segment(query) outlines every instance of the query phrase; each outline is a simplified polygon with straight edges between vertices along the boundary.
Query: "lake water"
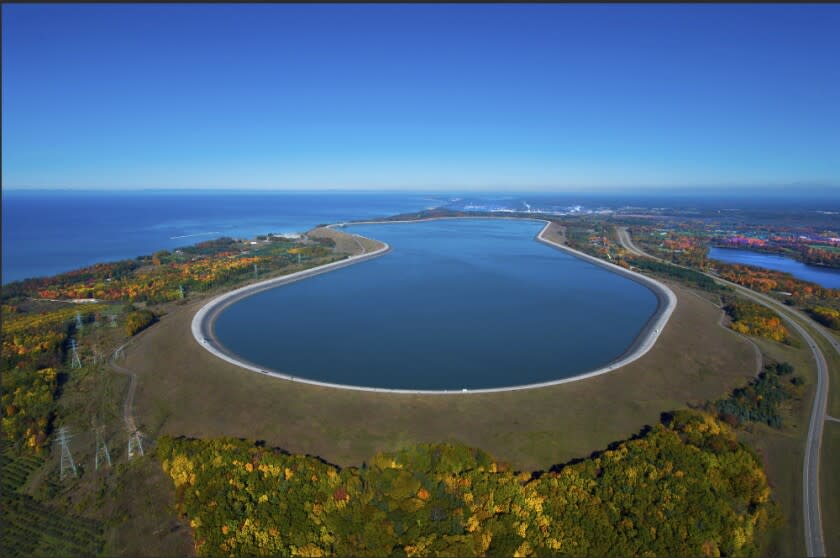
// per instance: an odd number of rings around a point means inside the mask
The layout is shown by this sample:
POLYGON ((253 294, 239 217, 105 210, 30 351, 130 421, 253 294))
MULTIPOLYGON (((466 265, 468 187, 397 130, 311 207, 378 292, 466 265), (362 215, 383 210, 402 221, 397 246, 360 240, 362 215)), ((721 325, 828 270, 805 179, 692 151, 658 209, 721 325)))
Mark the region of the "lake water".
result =
POLYGON ((747 250, 724 248, 710 247, 709 257, 723 262, 756 266, 768 269, 790 273, 797 278, 815 283, 826 288, 840 288, 840 270, 807 265, 793 259, 778 255, 768 254, 747 250))
POLYGON ((567 378, 609 363, 625 353, 657 308, 656 295, 639 284, 534 240, 542 222, 464 219, 402 224, 348 226, 347 231, 388 242, 393 250, 382 257, 254 295, 232 305, 221 313, 215 325, 215 335, 229 350, 258 365, 295 376, 334 383, 397 389, 461 390, 519 385, 567 378))
MULTIPOLYGON (((837 196, 816 200, 789 196, 784 198, 762 197, 759 203, 754 196, 742 199, 727 197, 694 198, 663 193, 644 195, 622 195, 599 193, 538 194, 378 192, 282 192, 194 190, 190 191, 17 191, 2 189, 2 283, 26 278, 56 274, 96 263, 147 255, 161 249, 172 249, 223 236, 247 238, 266 233, 302 232, 322 223, 378 218, 440 206, 456 209, 500 209, 562 211, 582 207, 587 210, 628 205, 666 207, 729 207, 788 213, 799 211, 799 220, 829 219, 813 208, 839 210, 837 196)), ((833 228, 833 221, 825 226, 833 228)))
POLYGON ((246 238, 268 233, 304 232, 319 224, 347 220, 370 219, 442 205, 450 198, 444 196, 386 193, 185 192, 84 192, 50 191, 45 192, 3 191, 2 196, 2 269, 3 283, 26 278, 56 274, 92 264, 147 255, 161 249, 172 249, 223 236, 246 238))

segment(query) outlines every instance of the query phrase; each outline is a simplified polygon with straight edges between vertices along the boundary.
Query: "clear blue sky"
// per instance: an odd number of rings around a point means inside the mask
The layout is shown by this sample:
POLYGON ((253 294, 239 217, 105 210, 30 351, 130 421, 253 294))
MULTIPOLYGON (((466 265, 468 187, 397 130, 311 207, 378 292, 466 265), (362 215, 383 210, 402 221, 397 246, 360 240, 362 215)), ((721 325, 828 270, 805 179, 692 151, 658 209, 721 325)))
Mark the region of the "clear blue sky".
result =
POLYGON ((367 5, 7 5, 3 5, 2 132, 3 184, 5 188, 277 188, 562 190, 594 187, 807 184, 840 185, 840 5, 367 5))

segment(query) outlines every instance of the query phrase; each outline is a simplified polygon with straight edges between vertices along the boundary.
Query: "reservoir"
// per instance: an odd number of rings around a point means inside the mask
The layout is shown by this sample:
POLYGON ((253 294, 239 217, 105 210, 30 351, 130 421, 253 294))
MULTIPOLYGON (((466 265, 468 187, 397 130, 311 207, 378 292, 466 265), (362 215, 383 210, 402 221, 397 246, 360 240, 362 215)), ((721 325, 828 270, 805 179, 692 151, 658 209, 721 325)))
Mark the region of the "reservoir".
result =
POLYGON ((213 328, 220 345, 239 357, 264 368, 301 378, 347 385, 397 389, 454 390, 516 386, 568 378, 598 368, 618 359, 630 348, 658 307, 655 294, 640 284, 534 240, 544 223, 518 220, 460 219, 422 222, 347 226, 345 231, 390 243, 391 251, 381 257, 249 296, 222 310, 213 328))
POLYGON ((725 248, 709 247, 709 258, 728 263, 748 265, 789 273, 799 279, 817 284, 825 288, 840 288, 840 270, 808 265, 787 257, 773 254, 768 254, 747 250, 725 248))

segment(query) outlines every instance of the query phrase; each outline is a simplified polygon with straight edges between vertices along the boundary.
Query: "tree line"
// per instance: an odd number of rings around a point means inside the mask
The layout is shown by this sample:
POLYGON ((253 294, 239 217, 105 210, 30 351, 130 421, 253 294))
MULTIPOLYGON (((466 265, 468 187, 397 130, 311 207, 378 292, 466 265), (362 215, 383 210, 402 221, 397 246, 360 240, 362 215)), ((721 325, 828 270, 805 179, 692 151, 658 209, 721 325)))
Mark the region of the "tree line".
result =
POLYGON ((470 556, 619 556, 664 555, 747 556, 757 554, 762 535, 778 517, 762 465, 756 455, 738 441, 730 427, 706 413, 679 410, 635 438, 615 444, 592 457, 543 472, 517 472, 482 451, 457 444, 421 444, 396 452, 379 454, 361 466, 342 469, 310 456, 294 455, 253 442, 231 439, 202 440, 159 438, 156 454, 176 487, 178 508, 191 521, 198 556, 244 555, 311 556, 459 555, 470 556))

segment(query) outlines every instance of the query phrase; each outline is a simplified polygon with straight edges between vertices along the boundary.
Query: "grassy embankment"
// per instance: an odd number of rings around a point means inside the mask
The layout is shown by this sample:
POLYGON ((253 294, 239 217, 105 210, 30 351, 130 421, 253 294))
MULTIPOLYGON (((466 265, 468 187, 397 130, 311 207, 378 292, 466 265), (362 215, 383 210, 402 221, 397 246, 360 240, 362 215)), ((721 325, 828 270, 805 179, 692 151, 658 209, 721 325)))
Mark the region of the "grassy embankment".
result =
POLYGON ((329 238, 335 242, 335 251, 355 255, 365 252, 372 252, 384 246, 381 242, 371 239, 355 236, 351 236, 339 230, 325 227, 320 227, 308 232, 307 235, 312 238, 329 238))
MULTIPOLYGON (((798 555, 804 553, 804 533, 802 521, 802 464, 804 456, 805 437, 808 429, 810 406, 805 403, 811 401, 816 380, 816 373, 812 357, 801 338, 792 330, 791 345, 754 337, 744 337, 754 342, 761 351, 764 359, 770 358, 780 362, 787 361, 795 366, 797 373, 804 376, 808 383, 801 391, 801 397, 795 401, 788 401, 783 408, 783 427, 779 429, 757 424, 747 424, 741 431, 741 437, 760 451, 764 458, 775 496, 785 514, 787 521, 781 528, 771 531, 766 549, 767 555, 798 555)), ((596 251, 604 249, 600 247, 600 236, 613 240, 612 252, 620 244, 615 236, 610 234, 611 227, 605 224, 599 229, 595 227, 596 251)), ((691 290, 692 294, 702 297, 716 305, 722 305, 721 294, 703 290, 691 290)), ((587 234, 581 232, 579 223, 571 223, 573 234, 579 243, 586 240, 587 234)), ((676 271, 680 268, 658 269, 659 265, 650 265, 655 276, 666 271, 676 271)), ((823 502, 830 498, 831 491, 824 491, 823 502)), ((621 249, 612 256, 621 258, 621 249)), ((828 358, 833 351, 823 350, 828 358)), ((730 323, 726 317, 721 323, 730 323)), ((692 279, 689 273, 685 279, 692 279)), ((830 525, 824 518, 824 525, 830 525)))
MULTIPOLYGON (((755 371, 754 348, 744 339, 719 326, 720 311, 696 292, 671 284, 680 301, 672 321, 651 353, 619 372, 581 382, 522 392, 461 396, 407 396, 340 391, 267 379, 220 362, 192 343, 188 328, 191 317, 200 304, 150 331, 144 342, 157 348, 154 360, 139 361, 129 354, 128 364, 139 373, 138 410, 155 432, 201 437, 232 436, 262 439, 293 452, 314 454, 341 465, 356 465, 378 451, 393 451, 417 441, 457 440, 491 452, 523 470, 544 468, 586 455, 614 441, 633 435, 646 424, 656 424, 660 412, 720 397, 733 388, 745 384, 755 371)), ((776 496, 789 519, 787 526, 773 534, 772 553, 798 554, 803 541, 801 519, 801 428, 807 429, 807 421, 791 417, 782 431, 757 426, 742 435, 757 445, 765 458, 776 496)), ((775 342, 757 340, 763 352, 779 361, 789 361, 813 383, 807 353, 775 342)))
MULTIPOLYGON (((840 525, 840 478, 832 471, 840 461, 840 423, 826 419, 824 427, 820 473, 822 520, 827 556, 840 555, 840 530, 833 528, 834 525, 840 525)), ((826 413, 830 416, 840 419, 840 356, 831 344, 816 331, 812 321, 796 319, 800 324, 807 329, 819 346, 828 363, 829 387, 826 413)), ((823 327, 830 335, 840 339, 836 332, 823 327)))
MULTIPOLYGON (((107 556, 156 555, 189 555, 192 551, 192 542, 187 524, 179 520, 174 510, 175 491, 151 456, 137 457, 129 461, 127 457, 126 434, 121 407, 128 387, 128 377, 111 372, 107 364, 93 365, 88 364, 72 374, 59 401, 60 423, 68 425, 76 435, 72 443, 73 454, 80 471, 80 477, 53 484, 58 489, 52 500, 59 500, 66 509, 78 510, 102 522, 104 534, 102 554, 107 556), (98 415, 98 423, 104 426, 104 436, 114 467, 94 470, 96 440, 89 421, 94 414, 98 415)), ((101 346, 116 347, 126 340, 124 328, 114 329, 102 328, 88 334, 86 340, 101 346)), ((47 470, 54 472, 59 466, 59 455, 53 451, 47 470)))
MULTIPOLYGON (((775 534, 771 547, 777 555, 804 554, 804 545, 798 542, 804 540, 802 520, 802 465, 804 458, 805 439, 808 429, 815 384, 817 380, 813 358, 805 343, 790 327, 801 348, 793 349, 767 340, 757 340, 763 353, 777 359, 785 359, 795 365, 798 373, 804 374, 807 380, 807 387, 799 404, 787 410, 786 426, 779 430, 759 425, 743 438, 764 454, 770 480, 777 498, 788 517, 790 530, 784 530, 775 534)), ((822 522, 827 555, 831 556, 840 554, 840 533, 831 526, 840 524, 840 480, 832 472, 833 464, 840 462, 840 423, 826 421, 824 428, 820 471, 822 522)), ((797 323, 804 327, 819 346, 828 364, 829 386, 827 413, 833 417, 840 413, 840 354, 816 331, 813 322, 796 318, 797 323)))
POLYGON ((802 400, 785 402, 782 413, 783 425, 779 430, 763 424, 750 423, 738 430, 740 439, 746 442, 760 453, 764 459, 765 467, 773 492, 774 498, 779 504, 786 521, 784 526, 770 533, 766 552, 767 556, 791 556, 804 554, 804 526, 802 520, 802 465, 804 458, 804 443, 808 428, 810 407, 803 402, 812 399, 816 377, 811 354, 806 348, 794 348, 773 341, 752 337, 753 341, 759 346, 763 355, 780 362, 788 362, 794 366, 797 374, 805 377, 807 383, 802 392, 802 400))
MULTIPOLYGON (((102 507, 103 515, 113 519, 106 525, 104 554, 128 556, 141 555, 193 555, 193 542, 186 522, 179 518, 174 508, 175 494, 173 486, 151 454, 139 457, 117 467, 117 474, 106 479, 106 485, 93 485, 99 492, 94 497, 90 488, 83 485, 73 492, 81 508, 93 504, 102 507), (149 542, 148 533, 155 533, 154 542, 149 542)), ((363 239, 355 240, 342 232, 320 227, 307 235, 314 238, 331 238, 335 243, 333 254, 340 257, 372 251, 382 246, 380 242, 363 239)), ((292 263, 282 270, 262 275, 259 280, 291 273, 336 260, 333 256, 300 264, 292 263)), ((155 307, 163 316, 161 325, 169 323, 170 318, 179 316, 185 309, 183 301, 155 307)), ((111 374, 109 380, 121 386, 116 390, 120 397, 108 399, 112 404, 121 403, 129 380, 124 376, 111 374)), ((201 298, 202 302, 233 287, 225 286, 210 290, 201 298)), ((125 461, 125 448, 116 445, 115 461, 125 461)), ((150 330, 142 332, 132 341, 142 343, 146 335, 155 331, 157 325, 150 330)), ((166 420, 159 406, 154 420, 166 420)), ((119 433, 112 442, 124 443, 124 433, 119 433)), ((92 462, 93 455, 82 454, 82 458, 92 462)), ((66 398, 65 403, 70 405, 74 398, 66 398)), ((92 448, 93 439, 90 444, 83 445, 85 449, 92 448)), ((153 440, 147 440, 147 447, 153 445, 153 440)), ((146 433, 146 425, 141 422, 141 428, 146 433)), ((239 285, 254 282, 251 278, 239 285)))
MULTIPOLYGON (((813 358, 805 348, 795 351, 776 343, 766 341, 760 344, 764 353, 777 359, 781 357, 795 364, 793 352, 799 352, 797 371, 806 375, 808 385, 799 404, 788 411, 789 419, 784 429, 778 430, 763 426, 754 428, 745 438, 764 454, 768 469, 768 474, 776 492, 777 498, 788 515, 789 523, 788 527, 776 533, 770 546, 770 554, 783 555, 804 554, 802 518, 802 464, 804 456, 805 438, 807 434, 816 375, 813 358)), ((829 422, 825 425, 821 463, 821 490, 822 520, 826 547, 829 555, 840 553, 840 533, 830 527, 840 523, 840 480, 828 472, 840 457, 840 430, 833 427, 838 424, 829 422)), ((811 335, 819 345, 829 365, 829 389, 828 414, 840 412, 840 358, 834 348, 816 332, 813 321, 795 318, 811 335)), ((641 239, 646 248, 655 252, 657 248, 656 242, 648 243, 641 239)), ((794 336, 802 348, 806 345, 794 331, 794 336)))
MULTIPOLYGON (((70 447, 78 472, 78 477, 58 478, 60 453, 52 450, 46 460, 25 457, 4 449, 3 462, 4 525, 2 548, 11 555, 75 555, 101 553, 108 556, 167 555, 190 555, 193 549, 190 533, 186 524, 178 518, 174 508, 175 491, 152 455, 127 460, 125 429, 121 406, 129 383, 126 376, 111 373, 105 361, 114 348, 126 341, 125 318, 121 304, 114 304, 107 313, 118 314, 117 322, 99 321, 88 324, 74 333, 81 347, 82 369, 71 369, 68 362, 62 369, 62 383, 56 403, 55 423, 68 427, 73 436, 70 447), (94 424, 101 426, 114 466, 94 468, 96 445, 94 424), (33 532, 33 524, 41 526, 33 532)), ((262 275, 261 279, 318 265, 353 254, 377 249, 382 244, 366 240, 355 241, 340 233, 326 231, 312 236, 332 238, 336 243, 331 255, 288 265, 285 269, 262 275)), ((24 312, 50 312, 67 307, 66 303, 21 299, 17 303, 24 312)), ((175 302, 152 307, 165 321, 168 313, 183 310, 182 304, 175 302)), ((207 292, 205 298, 233 287, 221 286, 207 292)))
MULTIPOLYGON (((294 452, 315 454, 340 465, 357 465, 378 451, 398 449, 416 441, 458 440, 492 452, 521 470, 538 469, 586 455, 658 421, 660 412, 719 397, 730 389, 744 384, 755 371, 753 350, 749 343, 718 326, 719 311, 693 291, 674 285, 680 303, 660 342, 648 355, 619 372, 582 382, 523 392, 446 397, 408 396, 346 392, 267 379, 218 361, 195 344, 188 331, 192 314, 212 293, 189 305, 168 304, 168 316, 138 337, 124 364, 138 373, 137 413, 142 430, 154 436, 160 433, 206 437, 225 435, 262 439, 294 452)), ((118 524, 107 531, 106 552, 116 554, 156 553, 145 535, 150 532, 168 533, 162 544, 188 551, 188 537, 172 515, 173 489, 148 457, 122 467, 107 488, 103 509, 111 505, 118 524)), ((777 499, 795 522, 801 507, 801 454, 790 451, 797 438, 752 432, 767 462, 777 499), (791 478, 790 469, 797 471, 798 478, 791 478)), ((801 526, 791 524, 774 538, 771 554, 801 554, 801 526)), ((801 374, 808 370, 807 360, 788 353, 793 350, 769 341, 768 355, 793 363, 801 374)), ((81 506, 85 490, 76 501, 81 506)))
MULTIPOLYGON (((832 472, 840 461, 840 423, 826 420, 824 426, 820 473, 822 520, 827 556, 840 555, 840 531, 832 526, 840 525, 840 478, 832 472)), ((840 419, 840 356, 831 344, 814 330, 813 326, 807 322, 800 320, 800 324, 807 327, 812 336, 818 344, 826 359, 828 366, 829 384, 828 401, 826 413, 830 416, 840 419)), ((808 394, 809 399, 813 394, 808 394)))
MULTIPOLYGON (((155 325, 128 353, 125 365, 137 373, 139 382, 136 398, 137 415, 151 435, 162 433, 200 437, 227 436, 262 439, 296 453, 316 454, 338 465, 356 464, 379 451, 392 451, 407 443, 455 440, 484 449, 522 469, 537 469, 585 455, 638 432, 644 425, 657 423, 661 412, 718 397, 729 389, 745 383, 754 372, 754 356, 752 346, 718 326, 719 310, 674 286, 681 301, 660 342, 648 355, 619 371, 582 382, 517 392, 447 396, 380 394, 349 391, 285 382, 263 377, 218 360, 195 343, 188 328, 193 314, 201 305, 201 301, 155 325)), ((326 345, 331 335, 340 335, 340 331, 323 331, 326 345)))
MULTIPOLYGON (((125 316, 120 305, 111 305, 101 318, 72 331, 80 346, 81 368, 71 368, 68 361, 61 369, 63 378, 55 405, 54 425, 67 427, 72 437, 69 445, 78 476, 68 473, 63 481, 59 476, 60 454, 58 447, 38 458, 29 451, 5 450, 3 458, 3 555, 18 556, 138 555, 142 552, 148 555, 186 554, 192 547, 189 531, 176 518, 174 511, 174 490, 151 455, 127 462, 122 404, 128 378, 109 372, 105 359, 112 349, 125 341, 125 316), (100 426, 114 466, 106 467, 103 457, 99 471, 95 467, 96 438, 94 425, 100 426), (117 317, 114 323, 106 317, 111 314, 117 317)), ((19 304, 22 312, 53 312, 68 308, 67 304, 25 301, 19 304)), ((72 314, 77 307, 83 312, 91 306, 68 306, 72 314)))
POLYGON ((832 421, 826 421, 822 450, 823 454, 821 472, 822 495, 822 517, 827 557, 840 555, 840 536, 836 527, 840 522, 840 478, 835 474, 833 469, 840 461, 840 423, 832 421))

